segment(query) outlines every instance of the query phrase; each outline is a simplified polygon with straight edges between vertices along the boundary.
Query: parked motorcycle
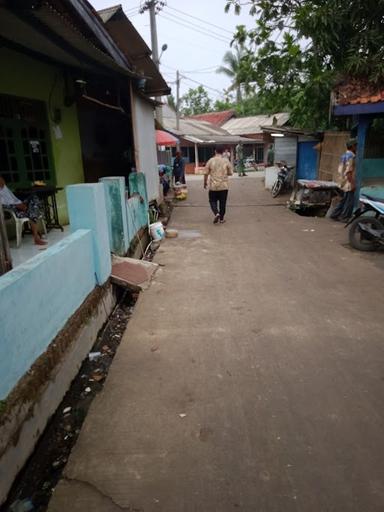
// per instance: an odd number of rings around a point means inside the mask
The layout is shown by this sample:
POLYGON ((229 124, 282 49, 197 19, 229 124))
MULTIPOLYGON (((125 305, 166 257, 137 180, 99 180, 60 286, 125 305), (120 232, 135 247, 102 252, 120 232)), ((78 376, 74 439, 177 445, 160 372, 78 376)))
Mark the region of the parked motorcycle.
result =
POLYGON ((282 162, 279 166, 280 168, 275 182, 272 187, 271 191, 272 197, 276 197, 284 191, 290 190, 292 183, 292 177, 293 167, 288 167, 286 163, 282 162))
POLYGON ((376 198, 365 194, 360 196, 360 205, 345 227, 350 226, 349 231, 349 240, 352 247, 361 251, 376 251, 380 246, 384 246, 384 198, 376 198))

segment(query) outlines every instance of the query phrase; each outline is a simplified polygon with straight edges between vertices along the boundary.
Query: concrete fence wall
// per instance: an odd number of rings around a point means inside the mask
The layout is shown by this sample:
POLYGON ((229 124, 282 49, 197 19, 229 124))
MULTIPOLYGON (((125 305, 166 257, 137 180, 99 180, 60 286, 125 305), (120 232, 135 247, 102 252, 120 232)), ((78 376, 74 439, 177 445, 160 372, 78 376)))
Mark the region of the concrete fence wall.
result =
POLYGON ((146 179, 144 173, 132 173, 129 177, 129 198, 125 188, 125 179, 122 177, 115 177, 101 178, 100 181, 103 184, 106 204, 107 216, 109 239, 112 253, 121 256, 125 256, 132 242, 143 227, 146 227, 148 222, 148 203, 146 183, 146 179))
POLYGON ((45 350, 69 318, 80 306, 96 285, 106 283, 111 271, 111 264, 106 207, 103 184, 81 184, 67 187, 67 196, 69 213, 73 234, 4 275, 0 277, 0 309, 1 313, 0 334, 0 399, 5 399, 9 393, 34 362, 45 350))
POLYGON ((0 278, 0 304, 1 318, 0 351, 0 399, 4 399, 37 358, 44 352, 53 338, 64 325, 68 318, 81 304, 87 295, 91 292, 95 285, 94 265, 92 250, 92 234, 90 230, 79 230, 40 254, 0 278))

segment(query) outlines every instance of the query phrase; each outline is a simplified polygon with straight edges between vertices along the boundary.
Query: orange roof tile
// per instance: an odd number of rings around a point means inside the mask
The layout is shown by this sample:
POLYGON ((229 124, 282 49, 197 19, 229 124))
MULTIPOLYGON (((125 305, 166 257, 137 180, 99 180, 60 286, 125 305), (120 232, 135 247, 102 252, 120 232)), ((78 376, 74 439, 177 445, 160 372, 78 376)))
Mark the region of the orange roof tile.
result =
POLYGON ((203 114, 199 114, 191 116, 188 118, 202 121, 206 121, 216 126, 220 126, 236 115, 234 110, 225 110, 227 111, 215 112, 211 112, 203 114))
POLYGON ((337 105, 349 105, 375 103, 384 101, 384 87, 376 84, 373 84, 365 80, 351 79, 342 83, 337 86, 334 91, 337 105))

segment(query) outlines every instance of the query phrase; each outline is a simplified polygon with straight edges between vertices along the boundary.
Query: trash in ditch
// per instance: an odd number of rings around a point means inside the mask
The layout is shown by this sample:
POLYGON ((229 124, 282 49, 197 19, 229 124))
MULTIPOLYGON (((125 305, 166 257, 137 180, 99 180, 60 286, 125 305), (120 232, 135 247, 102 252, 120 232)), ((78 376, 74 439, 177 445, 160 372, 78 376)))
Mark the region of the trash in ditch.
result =
POLYGON ((52 467, 55 469, 57 469, 62 466, 66 464, 67 460, 68 459, 64 457, 60 459, 56 459, 52 464, 52 467))
POLYGON ((14 501, 10 507, 10 512, 29 512, 34 510, 34 506, 30 499, 25 499, 21 500, 17 500, 15 502, 14 501))
POLYGON ((90 352, 88 356, 89 360, 92 361, 96 360, 97 358, 101 356, 101 352, 90 352))
POLYGON ((71 411, 71 407, 66 407, 63 411, 63 413, 64 415, 69 413, 71 411))
POLYGON ((84 392, 88 394, 89 393, 92 391, 90 387, 86 387, 88 388, 85 388, 84 392))
POLYGON ((100 373, 93 373, 92 375, 92 379, 89 379, 89 381, 94 381, 99 382, 105 379, 105 375, 100 373))
POLYGON ((181 418, 184 418, 188 415, 184 413, 180 413, 182 414, 179 414, 180 419, 181 418))

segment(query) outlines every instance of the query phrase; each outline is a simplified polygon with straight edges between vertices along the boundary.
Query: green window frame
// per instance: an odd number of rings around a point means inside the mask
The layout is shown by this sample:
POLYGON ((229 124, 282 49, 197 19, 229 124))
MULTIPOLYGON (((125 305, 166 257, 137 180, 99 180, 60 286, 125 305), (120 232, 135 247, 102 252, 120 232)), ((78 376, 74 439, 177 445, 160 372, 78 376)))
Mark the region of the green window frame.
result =
POLYGON ((47 112, 45 103, 41 101, 5 95, 0 95, 0 173, 11 188, 28 187, 36 181, 43 181, 47 184, 56 185, 47 112))

